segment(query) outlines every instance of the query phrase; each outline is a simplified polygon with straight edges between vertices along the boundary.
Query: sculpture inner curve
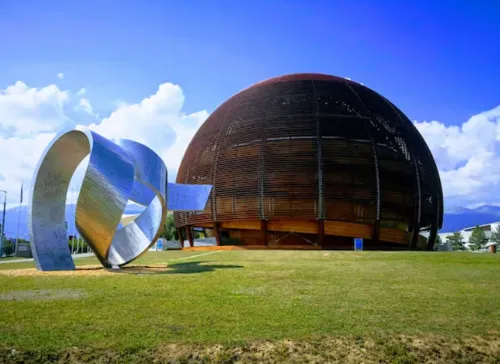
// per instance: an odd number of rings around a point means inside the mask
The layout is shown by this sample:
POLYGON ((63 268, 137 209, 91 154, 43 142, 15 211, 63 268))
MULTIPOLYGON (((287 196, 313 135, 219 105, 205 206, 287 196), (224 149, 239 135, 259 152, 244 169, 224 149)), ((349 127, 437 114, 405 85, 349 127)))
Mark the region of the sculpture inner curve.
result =
POLYGON ((35 172, 35 176, 30 197, 30 209, 28 215, 33 254, 36 267, 40 270, 74 270, 74 264, 68 247, 65 220, 66 195, 72 175, 78 166, 89 153, 92 147, 92 142, 84 132, 74 130, 63 135, 48 146, 35 172))
POLYGON ((134 168, 132 159, 124 150, 114 143, 93 132, 89 132, 93 140, 89 164, 87 168, 78 199, 76 209, 76 226, 78 231, 89 244, 98 258, 104 266, 108 267, 112 265, 108 260, 108 256, 111 245, 133 187, 134 168))
POLYGON ((167 172, 166 167, 160 157, 149 148, 139 143, 128 140, 120 140, 119 145, 126 151, 127 151, 134 162, 134 181, 132 194, 136 201, 140 201, 148 204, 147 208, 131 223, 117 231, 110 248, 108 259, 109 263, 114 266, 124 265, 135 259, 147 251, 152 244, 158 239, 164 227, 163 223, 166 218, 166 190, 167 172))

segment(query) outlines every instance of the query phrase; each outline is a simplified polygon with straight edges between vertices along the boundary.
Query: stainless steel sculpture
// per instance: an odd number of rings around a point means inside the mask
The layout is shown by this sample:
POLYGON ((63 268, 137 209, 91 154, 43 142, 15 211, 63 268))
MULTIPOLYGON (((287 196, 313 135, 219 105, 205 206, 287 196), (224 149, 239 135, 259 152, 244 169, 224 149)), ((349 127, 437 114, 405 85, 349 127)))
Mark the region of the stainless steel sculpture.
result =
POLYGON ((120 140, 117 144, 88 129, 74 129, 60 134, 52 141, 42 155, 35 172, 30 196, 29 227, 34 259, 39 270, 71 270, 75 268, 68 245, 65 220, 66 195, 71 178, 78 166, 86 156, 91 154, 77 202, 75 219, 76 228, 92 249, 104 267, 119 267, 131 262, 145 252, 154 244, 163 231, 167 208, 167 197, 173 200, 168 209, 191 211, 204 209, 211 189, 210 185, 184 185, 167 183, 167 169, 161 158, 145 145, 129 140, 120 140), (118 227, 128 200, 146 206, 142 213, 130 224, 123 227, 118 227))

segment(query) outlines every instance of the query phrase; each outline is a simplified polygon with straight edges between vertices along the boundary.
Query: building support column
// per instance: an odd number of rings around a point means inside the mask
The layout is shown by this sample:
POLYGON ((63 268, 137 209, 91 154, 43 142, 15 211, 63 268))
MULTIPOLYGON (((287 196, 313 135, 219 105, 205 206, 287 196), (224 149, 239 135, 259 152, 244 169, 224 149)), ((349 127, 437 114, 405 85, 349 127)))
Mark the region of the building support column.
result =
MULTIPOLYGON (((410 247, 409 245, 410 250, 418 248, 417 247, 417 243, 418 243, 420 227, 418 223, 414 224, 411 236, 410 247)), ((431 233, 429 237, 429 241, 431 241, 431 236, 433 235, 431 230, 431 233)), ((434 233, 434 238, 432 239, 435 239, 435 235, 434 233)))
POLYGON ((269 244, 267 236, 267 220, 260 220, 261 240, 262 239, 263 244, 267 246, 269 244))
POLYGON ((438 229, 436 225, 432 225, 430 230, 429 237, 427 245, 427 250, 433 250, 433 248, 435 241, 437 237, 437 231, 438 229))
POLYGON ((324 220, 322 219, 320 220, 318 220, 318 233, 317 244, 321 246, 323 245, 324 241, 324 220))
POLYGON ((186 235, 189 242, 190 247, 192 247, 194 246, 192 230, 191 231, 191 226, 186 226, 186 235))
POLYGON ((221 238, 220 234, 219 223, 215 222, 214 225, 214 231, 216 240, 216 244, 217 246, 221 246, 221 238))
POLYGON ((373 243, 377 243, 379 242, 380 232, 380 220, 376 220, 373 227, 373 232, 372 239, 373 243))
MULTIPOLYGON (((411 150, 411 157, 415 170, 416 195, 414 198, 415 200, 414 223, 412 231, 412 235, 409 249, 415 249, 417 245, 421 224, 422 206, 422 195, 421 184, 420 171, 417 164, 414 152, 411 150)), ((434 236, 433 239, 435 239, 435 235, 431 229, 430 238, 433 234, 434 236)))
POLYGON ((178 237, 181 245, 181 249, 184 248, 184 243, 183 232, 182 234, 183 230, 182 228, 177 228, 178 237))

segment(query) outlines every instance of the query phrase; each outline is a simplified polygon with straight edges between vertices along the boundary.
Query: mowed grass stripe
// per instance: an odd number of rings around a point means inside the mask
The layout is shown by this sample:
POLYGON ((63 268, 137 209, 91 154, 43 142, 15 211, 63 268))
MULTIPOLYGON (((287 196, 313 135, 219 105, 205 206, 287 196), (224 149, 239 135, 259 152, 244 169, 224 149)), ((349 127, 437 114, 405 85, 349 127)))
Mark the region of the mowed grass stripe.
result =
POLYGON ((191 256, 178 258, 176 259, 172 259, 169 261, 178 261, 190 259, 197 257, 206 256, 204 255, 209 255, 217 253, 219 253, 222 251, 212 251, 210 252, 195 254, 191 256))
MULTIPOLYGON (((302 339, 310 337, 384 337, 398 335, 438 335, 453 338, 474 335, 487 336, 500 330, 500 260, 497 255, 464 253, 277 251, 253 251, 226 251, 216 254, 195 255, 183 251, 152 252, 139 259, 134 265, 168 264, 168 268, 149 274, 137 272, 67 277, 59 276, 7 276, 0 273, 0 292, 3 296, 17 292, 49 292, 53 297, 20 295, 18 300, 0 300, 0 333, 3 345, 29 349, 40 348, 62 349, 77 346, 119 349, 153 347, 165 343, 231 343, 260 339, 302 339)), ((97 260, 84 258, 75 263, 79 266, 97 264, 97 260)), ((2 265, 1 269, 25 268, 24 263, 2 265)))

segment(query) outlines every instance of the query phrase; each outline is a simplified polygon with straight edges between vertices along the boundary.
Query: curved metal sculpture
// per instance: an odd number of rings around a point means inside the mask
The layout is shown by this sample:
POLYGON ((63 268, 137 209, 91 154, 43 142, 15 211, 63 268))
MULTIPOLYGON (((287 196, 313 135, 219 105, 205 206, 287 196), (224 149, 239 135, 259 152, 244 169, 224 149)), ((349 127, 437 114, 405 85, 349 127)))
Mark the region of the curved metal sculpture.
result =
POLYGON ((76 228, 105 267, 119 267, 131 262, 145 252, 154 244, 163 231, 167 208, 167 190, 173 201, 172 208, 184 210, 202 210, 207 202, 211 187, 206 185, 193 192, 192 187, 167 183, 167 169, 161 158, 145 145, 129 140, 121 140, 116 144, 94 132, 86 129, 74 129, 60 134, 51 142, 43 154, 36 169, 30 199, 29 225, 34 259, 39 270, 71 270, 75 268, 69 249, 65 221, 65 209, 67 192, 72 175, 84 158, 90 154, 89 162, 78 198, 76 208, 76 228), (119 227, 121 217, 129 200, 146 207, 142 213, 130 224, 123 227, 119 227))

